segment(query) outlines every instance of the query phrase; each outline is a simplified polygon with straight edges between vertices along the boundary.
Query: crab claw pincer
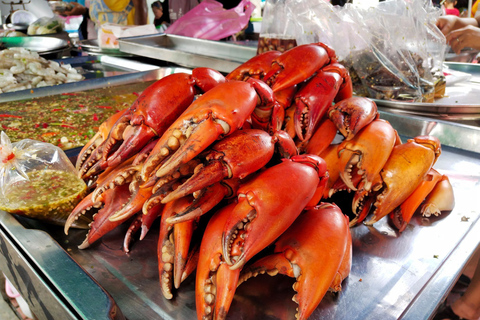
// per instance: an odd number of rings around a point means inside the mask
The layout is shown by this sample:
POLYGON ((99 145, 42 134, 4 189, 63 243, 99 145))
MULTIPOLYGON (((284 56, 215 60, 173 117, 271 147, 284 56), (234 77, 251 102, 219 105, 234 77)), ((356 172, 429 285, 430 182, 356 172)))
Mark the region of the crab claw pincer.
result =
MULTIPOLYGON (((214 144, 208 152, 205 165, 201 165, 195 169, 195 174, 179 187, 165 197, 161 202, 165 203, 187 195, 221 181, 225 179, 238 178, 242 179, 262 168, 270 161, 274 153, 276 142, 279 136, 270 136, 266 131, 255 129, 245 129, 236 132, 214 144)), ((294 145, 294 141, 290 139, 292 145, 294 145)), ((286 135, 281 136, 286 137, 286 135)))
POLYGON ((338 63, 332 63, 319 70, 297 93, 294 99, 296 108, 295 112, 294 121, 295 129, 297 137, 302 141, 308 141, 314 133, 319 123, 324 117, 332 102, 350 98, 353 94, 350 76, 345 67, 338 63))
POLYGON ((374 101, 370 99, 362 97, 349 97, 351 98, 344 99, 331 106, 328 111, 328 116, 332 122, 334 122, 337 128, 346 140, 350 140, 363 128, 374 120, 379 118, 377 107, 374 101))
POLYGON ((137 99, 128 110, 115 124, 110 132, 103 151, 103 161, 106 161, 109 167, 115 166, 134 155, 139 151, 152 139, 163 134, 169 127, 192 102, 197 93, 204 92, 225 81, 224 76, 212 69, 206 68, 195 68, 191 74, 182 73, 172 74, 159 80, 147 88, 137 99))
POLYGON ((296 279, 293 288, 296 293, 293 299, 298 305, 296 319, 307 319, 319 304, 332 284, 338 289, 338 284, 350 273, 351 249, 351 237, 348 225, 348 219, 335 204, 324 203, 302 213, 288 229, 275 242, 274 254, 264 257, 245 268, 241 273, 239 284, 251 277, 259 274, 266 273, 273 276, 279 273, 296 279), (340 270, 343 261, 343 270, 340 270))
MULTIPOLYGON (((316 195, 318 186, 326 175, 326 165, 323 159, 314 155, 299 155, 288 159, 284 159, 282 163, 278 164, 263 171, 241 186, 237 192, 238 202, 230 214, 223 229, 222 241, 223 255, 226 262, 232 270, 241 268, 245 263, 271 243, 287 229, 316 195), (242 245, 240 252, 232 252, 232 246, 238 238, 242 233, 242 245)), ((313 201, 318 203, 319 198, 313 201)))
POLYGON ((114 114, 101 124, 98 131, 87 143, 81 150, 78 155, 76 163, 76 168, 78 172, 80 178, 85 179, 91 178, 100 173, 105 169, 98 165, 96 169, 92 169, 93 166, 98 163, 102 158, 102 151, 103 149, 102 144, 106 141, 110 131, 116 122, 128 109, 125 109, 114 114))
MULTIPOLYGON (((240 273, 240 269, 231 270, 228 264, 225 263, 222 253, 222 235, 223 227, 230 214, 235 207, 236 203, 231 203, 215 213, 209 221, 201 242, 196 275, 195 295, 197 316, 198 320, 209 319, 216 320, 225 319, 234 296, 240 273)), ((238 242, 233 245, 233 247, 238 247, 238 242)))
POLYGON ((295 47, 285 52, 273 60, 272 66, 270 70, 264 77, 264 81, 271 86, 274 92, 280 91, 292 86, 296 85, 308 79, 323 67, 328 64, 336 61, 336 55, 333 49, 322 43, 316 43, 314 44, 306 44, 295 47))
POLYGON ((419 136, 409 140, 405 143, 394 147, 390 156, 380 173, 383 185, 381 189, 378 193, 374 204, 373 217, 364 224, 372 225, 380 219, 387 215, 393 210, 407 199, 420 184, 437 159, 441 152, 441 146, 438 138, 431 136, 419 136))
POLYGON ((256 106, 258 98, 257 90, 262 90, 261 95, 273 95, 270 89, 259 81, 250 78, 248 82, 230 81, 219 85, 210 90, 193 102, 190 106, 170 127, 163 135, 146 161, 142 170, 142 179, 147 182, 152 174, 160 177, 170 174, 175 170, 195 157, 218 139, 231 134, 241 128, 256 106))
POLYGON ((351 181, 355 180, 355 175, 360 175, 364 183, 363 187, 369 192, 374 179, 380 172, 387 161, 394 147, 396 140, 396 135, 395 131, 389 122, 379 119, 372 122, 364 128, 350 140, 345 140, 339 145, 338 150, 339 158, 338 165, 340 168, 340 177, 350 190, 357 190, 356 185, 351 181))

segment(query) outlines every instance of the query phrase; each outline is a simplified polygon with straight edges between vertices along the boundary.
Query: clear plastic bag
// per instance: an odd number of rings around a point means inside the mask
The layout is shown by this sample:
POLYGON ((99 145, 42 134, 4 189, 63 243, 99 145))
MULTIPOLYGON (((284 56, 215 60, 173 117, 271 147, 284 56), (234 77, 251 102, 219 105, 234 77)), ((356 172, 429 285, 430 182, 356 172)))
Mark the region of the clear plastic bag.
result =
POLYGON ((441 85, 442 65, 446 44, 445 38, 435 26, 436 18, 442 13, 428 1, 395 0, 380 2, 374 7, 364 7, 347 4, 343 7, 333 6, 326 2, 309 0, 288 0, 289 17, 295 21, 296 40, 300 44, 318 42, 323 42, 335 49, 340 62, 349 69, 354 87, 355 94, 378 99, 433 102, 433 97, 438 85, 441 85))
POLYGON ((288 13, 286 0, 266 0, 263 11, 262 23, 258 41, 257 54, 261 54, 261 53, 274 50, 283 52, 292 48, 297 45, 295 37, 295 33, 290 19, 288 13))
MULTIPOLYGON (((63 225, 71 212, 87 193, 87 187, 84 181, 78 177, 75 168, 64 152, 59 148, 51 144, 29 139, 25 139, 12 144, 5 133, 1 131, 0 138, 0 209, 15 214, 46 221, 54 224, 63 225)), ((75 222, 74 227, 87 228, 90 219, 83 217, 75 222)))
POLYGON ((224 9, 222 3, 212 0, 204 0, 177 20, 169 27, 165 31, 166 34, 171 34, 210 40, 219 40, 234 35, 244 29, 248 24, 251 15, 255 7, 249 0, 243 0, 234 8, 228 10, 224 9))
POLYGON ((37 35, 52 34, 59 33, 65 29, 65 23, 63 19, 58 16, 51 17, 43 17, 38 19, 31 24, 29 26, 27 30, 27 35, 37 35))

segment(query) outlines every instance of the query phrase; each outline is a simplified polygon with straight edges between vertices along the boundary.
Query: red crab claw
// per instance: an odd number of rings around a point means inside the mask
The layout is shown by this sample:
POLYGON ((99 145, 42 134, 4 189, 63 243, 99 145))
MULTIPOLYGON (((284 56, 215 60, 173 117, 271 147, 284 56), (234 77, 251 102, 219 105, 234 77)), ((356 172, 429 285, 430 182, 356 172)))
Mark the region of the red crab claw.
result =
POLYGON ((313 198, 320 183, 320 179, 326 175, 326 164, 320 157, 313 155, 299 155, 285 160, 281 163, 265 170, 241 186, 237 192, 238 198, 238 203, 232 212, 223 229, 222 244, 224 259, 232 270, 241 268, 246 262, 272 242, 290 226, 304 208, 313 198), (239 255, 233 253, 231 246, 237 238, 238 232, 244 230, 245 234, 242 249, 239 255))
POLYGON ((370 99, 361 97, 349 97, 351 98, 344 99, 330 107, 328 111, 328 116, 336 126, 340 132, 345 138, 346 140, 350 140, 364 127, 374 120, 379 118, 377 107, 374 101, 370 99))
POLYGON ((167 223, 173 224, 198 218, 208 212, 224 199, 227 199, 235 195, 240 183, 240 179, 236 178, 215 183, 202 190, 198 195, 194 194, 195 199, 189 207, 173 216, 167 218, 167 223))
POLYGON ((109 168, 108 174, 106 173, 102 175, 102 179, 98 183, 97 188, 92 193, 92 198, 95 202, 99 196, 108 189, 113 189, 123 185, 128 185, 131 194, 128 200, 123 203, 123 207, 111 215, 111 221, 120 220, 124 220, 137 212, 142 208, 143 204, 152 194, 152 187, 140 188, 139 172, 145 159, 153 148, 155 141, 151 141, 135 156, 126 161, 119 166, 113 169, 109 168))
POLYGON ((204 92, 225 81, 224 77, 215 70, 206 68, 195 68, 191 75, 184 73, 172 74, 159 80, 147 88, 136 100, 125 114, 116 123, 110 132, 107 143, 103 151, 103 160, 108 162, 108 166, 115 166, 134 155, 152 139, 163 134, 169 127, 192 102, 196 93, 204 92))
POLYGON ((349 189, 356 191, 357 189, 353 182, 354 174, 360 175, 364 183, 363 187, 369 192, 374 179, 380 172, 387 161, 394 147, 396 139, 395 131, 389 122, 379 119, 372 122, 364 128, 350 140, 344 140, 338 147, 339 160, 338 165, 340 168, 340 177, 349 189), (352 170, 356 167, 359 170, 352 170))
MULTIPOLYGON (((240 270, 231 270, 224 260, 222 253, 222 229, 237 203, 233 203, 217 211, 209 221, 201 242, 196 275, 195 293, 197 317, 198 320, 209 319, 216 320, 225 319, 234 296, 240 274, 240 270)), ((232 247, 236 248, 239 242, 238 240, 232 247)))
POLYGON ((244 81, 251 77, 257 79, 262 80, 267 72, 270 68, 272 64, 273 60, 282 54, 281 52, 272 50, 255 56, 244 63, 235 69, 226 76, 226 80, 233 80, 244 81))
POLYGON ((271 86, 273 91, 277 92, 300 83, 306 80, 326 65, 336 61, 335 52, 329 47, 321 43, 314 44, 306 44, 295 47, 285 52, 274 60, 271 69, 265 76, 264 81, 271 86))
POLYGON ((326 66, 322 69, 313 77, 309 80, 303 88, 299 90, 295 97, 295 101, 296 109, 294 118, 296 134, 299 139, 303 141, 308 141, 314 132, 319 122, 324 116, 334 100, 352 97, 352 92, 351 81, 347 70, 341 64, 335 63, 326 66))
MULTIPOLYGON (((99 148, 107 139, 109 133, 112 128, 116 122, 128 109, 125 109, 114 114, 101 124, 98 131, 81 150, 78 155, 76 163, 76 168, 78 172, 79 177, 83 179, 86 173, 85 169, 86 170, 90 168, 102 158, 102 148, 99 148), (91 161, 94 163, 86 164, 91 161)), ((104 168, 100 168, 97 170, 92 170, 93 172, 89 174, 90 177, 101 172, 104 168)))
POLYGON ((210 90, 196 100, 191 105, 171 126, 159 140, 152 153, 146 161, 142 170, 143 181, 147 181, 154 170, 157 177, 161 177, 171 173, 181 165, 188 162, 218 139, 231 134, 240 128, 256 107, 258 97, 256 89, 262 89, 250 78, 248 82, 232 81, 221 84, 210 90))
POLYGON ((141 228, 142 213, 140 212, 135 215, 135 217, 131 223, 125 234, 123 245, 123 250, 126 254, 130 252, 130 243, 131 243, 133 239, 133 235, 141 228))
MULTIPOLYGON (((195 169, 195 173, 183 184, 165 197, 162 201, 164 203, 183 197, 196 191, 200 190, 225 179, 238 178, 242 179, 265 166, 271 159, 275 150, 275 144, 278 139, 277 136, 270 136, 267 132, 256 129, 249 129, 247 130, 240 130, 214 144, 206 156, 206 164, 200 166, 195 169)), ((290 139, 293 146, 293 140, 290 139)))
POLYGON ((127 254, 130 250, 130 245, 133 240, 133 235, 140 230, 139 240, 143 240, 147 234, 153 224, 159 216, 161 216, 164 206, 163 204, 159 204, 151 207, 146 214, 141 213, 143 212, 138 212, 133 220, 126 233, 124 238, 123 249, 127 254))
POLYGON ((296 293, 293 300, 299 304, 296 319, 307 319, 319 304, 335 279, 346 254, 349 234, 348 219, 335 204, 323 204, 315 208, 303 212, 285 233, 283 233, 275 243, 274 254, 265 257, 255 262, 243 271, 239 283, 253 276, 263 273, 267 273, 272 276, 279 273, 296 279, 293 288, 296 293))
POLYGON ((172 225, 166 222, 166 219, 182 211, 191 204, 194 198, 186 197, 166 204, 162 213, 157 250, 159 275, 161 289, 163 294, 166 299, 172 299, 173 295, 172 291, 174 286, 178 289, 180 285, 190 250, 190 245, 196 224, 195 220, 179 223, 172 225))
POLYGON ((390 156, 380 174, 383 182, 382 190, 380 190, 378 195, 374 204, 375 208, 373 212, 373 217, 364 224, 371 225, 388 214, 407 199, 410 195, 419 185, 436 160, 441 151, 440 141, 435 137, 431 136, 420 136, 413 139, 409 139, 406 143, 394 147, 390 156))
POLYGON ((328 146, 318 155, 325 161, 328 174, 328 180, 324 191, 323 198, 328 199, 338 190, 334 190, 334 185, 336 181, 340 179, 340 169, 338 165, 338 151, 337 153, 338 144, 332 144, 328 146))
POLYGON ((70 226, 70 222, 75 220, 77 216, 82 215, 93 208, 100 210, 97 213, 93 215, 93 221, 90 225, 90 229, 87 234, 86 238, 82 244, 77 247, 80 249, 84 249, 88 247, 103 236, 117 227, 126 220, 121 221, 111 222, 109 218, 115 211, 121 209, 123 201, 127 200, 130 194, 127 184, 116 188, 106 190, 97 201, 93 202, 92 199, 91 194, 84 198, 71 213, 65 225, 65 233, 67 233, 70 226))
POLYGON ((439 216, 442 211, 450 211, 454 209, 455 204, 454 193, 453 188, 447 176, 443 175, 441 180, 437 183, 432 191, 426 198, 421 208, 421 212, 424 217, 429 217, 432 215, 439 216))
MULTIPOLYGON (((403 203, 390 213, 394 225, 398 228, 399 232, 403 232, 406 228, 413 215, 424 201, 428 195, 430 195, 438 184, 442 181, 448 181, 448 178, 432 168, 427 174, 422 182, 415 190, 403 203)), ((453 191, 450 196, 444 193, 439 196, 443 199, 453 199, 453 191)), ((454 209, 451 201, 447 207, 450 210, 454 209)), ((432 215, 429 211, 428 216, 432 215)))

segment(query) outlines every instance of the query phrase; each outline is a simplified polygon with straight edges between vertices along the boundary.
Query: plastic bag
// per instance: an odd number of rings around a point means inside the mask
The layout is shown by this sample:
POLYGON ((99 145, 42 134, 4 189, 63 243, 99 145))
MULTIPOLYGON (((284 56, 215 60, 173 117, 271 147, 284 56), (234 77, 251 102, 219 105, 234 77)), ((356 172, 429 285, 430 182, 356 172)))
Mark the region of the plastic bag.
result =
POLYGON ((27 32, 28 35, 37 35, 52 34, 59 33, 64 30, 65 26, 65 22, 58 15, 53 17, 43 17, 36 20, 36 21, 29 25, 27 32))
POLYGON ((295 32, 287 11, 287 0, 266 0, 263 11, 263 15, 261 29, 258 42, 257 53, 258 54, 268 51, 276 50, 277 51, 283 52, 296 46, 295 32))
MULTIPOLYGON (((78 177, 75 168, 64 152, 54 145, 29 139, 25 139, 12 144, 5 133, 1 131, 0 140, 0 209, 15 214, 46 221, 55 224, 64 225, 69 214, 82 199, 86 195, 87 187, 84 181, 78 177)), ((74 223, 74 227, 87 228, 91 220, 86 217, 82 217, 74 223)))
POLYGON ((379 99, 424 102, 432 102, 436 89, 445 85, 442 73, 442 65, 446 44, 445 38, 435 26, 435 22, 440 13, 428 0, 419 1, 399 0, 380 2, 375 7, 364 7, 347 4, 343 7, 332 6, 328 3, 309 0, 289 0, 289 15, 295 22, 296 41, 300 44, 318 42, 323 42, 329 45, 336 51, 339 61, 349 69, 356 95, 379 99))
POLYGON ((255 7, 249 0, 242 0, 237 7, 228 10, 224 9, 222 4, 213 0, 204 0, 198 5, 186 13, 165 30, 165 34, 170 34, 210 40, 219 40, 233 35, 239 32, 247 26, 251 15, 255 7))

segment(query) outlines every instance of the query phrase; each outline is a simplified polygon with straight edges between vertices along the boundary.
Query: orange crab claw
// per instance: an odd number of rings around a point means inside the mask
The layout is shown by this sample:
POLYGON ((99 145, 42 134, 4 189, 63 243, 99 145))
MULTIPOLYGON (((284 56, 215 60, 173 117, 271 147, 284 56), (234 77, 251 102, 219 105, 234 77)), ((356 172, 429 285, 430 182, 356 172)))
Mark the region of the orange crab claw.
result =
POLYGON ((208 212, 223 200, 232 197, 237 191, 240 184, 240 179, 236 178, 237 179, 230 179, 215 183, 209 186, 200 192, 199 195, 195 195, 195 199, 190 206, 183 211, 176 214, 174 216, 168 217, 166 221, 171 224, 182 222, 198 218, 208 212))
POLYGON ((433 165, 441 151, 440 141, 435 137, 431 136, 419 136, 393 148, 392 152, 383 169, 380 174, 383 182, 382 190, 378 193, 374 207, 373 217, 364 224, 372 225, 385 216, 406 200, 422 181, 424 177, 433 165))
POLYGON ((332 143, 335 138, 337 134, 337 129, 333 122, 329 119, 325 117, 320 123, 318 127, 312 136, 309 140, 305 147, 305 153, 307 153, 319 155, 332 143))
POLYGON ((223 229, 222 244, 224 259, 232 270, 239 269, 252 257, 268 245, 288 228, 314 196, 321 179, 326 173, 326 164, 320 157, 313 155, 299 155, 285 160, 281 163, 265 170, 241 186, 237 192, 238 198, 238 203, 232 212, 223 229), (242 250, 238 255, 233 253, 231 246, 238 237, 238 232, 243 230, 245 233, 242 250), (293 194, 291 190, 297 190, 293 194))
POLYGON ((249 78, 248 82, 232 81, 221 84, 210 90, 196 100, 172 125, 159 140, 152 153, 145 163, 142 170, 142 177, 144 181, 148 180, 153 171, 158 178, 171 173, 182 164, 192 159, 218 139, 233 133, 241 127, 255 108, 257 101, 256 83, 249 78))
POLYGON ((377 107, 374 101, 370 99, 361 97, 350 97, 350 98, 341 100, 341 101, 331 106, 328 111, 328 116, 336 126, 340 132, 345 138, 346 140, 350 140, 364 127, 374 120, 379 118, 377 107))
POLYGON ((235 290, 237 286, 240 270, 231 270, 224 260, 222 253, 222 234, 223 228, 232 211, 235 207, 237 203, 233 203, 221 209, 213 215, 208 224, 201 242, 196 277, 195 293, 197 317, 199 320, 206 319, 210 319, 214 320, 225 319, 234 296, 235 290))
MULTIPOLYGON (((297 219, 279 238, 275 243, 274 254, 260 259, 242 271, 240 283, 245 280, 260 273, 266 273, 270 275, 283 274, 297 279, 292 288, 296 291, 293 300, 299 304, 296 319, 307 319, 318 305, 336 278, 343 260, 349 257, 348 244, 350 235, 348 225, 348 220, 336 205, 324 203, 315 208, 305 211, 297 219)), ((348 270, 348 265, 343 267, 348 270)))
POLYGON ((421 208, 421 212, 424 217, 429 217, 433 215, 437 216, 441 214, 442 211, 450 211, 454 209, 455 203, 453 188, 447 176, 443 175, 441 180, 436 184, 434 188, 426 198, 421 208))
POLYGON ((331 197, 337 190, 334 189, 334 184, 335 186, 336 181, 340 179, 340 169, 338 165, 338 151, 337 153, 338 144, 331 144, 324 149, 319 155, 325 161, 328 174, 328 180, 324 190, 323 198, 327 199, 331 197))
POLYGON ((376 199, 377 192, 381 189, 383 183, 380 174, 379 174, 374 178, 371 189, 367 191, 363 186, 365 182, 363 181, 359 181, 357 188, 352 201, 352 211, 355 216, 350 222, 350 228, 363 222, 368 215, 376 199))
POLYGON ((317 43, 313 44, 308 44, 297 46, 285 52, 273 61, 271 69, 265 76, 264 81, 271 86, 274 92, 279 91, 300 83, 308 79, 316 72, 329 63, 337 61, 336 60, 335 52, 329 47, 322 43, 317 43))
POLYGON ((160 224, 160 229, 157 250, 159 275, 162 293, 166 299, 173 299, 173 294, 172 292, 174 285, 177 289, 180 285, 189 253, 192 236, 195 229, 196 221, 192 220, 172 225, 166 222, 166 219, 182 211, 191 204, 193 198, 189 197, 185 197, 167 204, 164 208, 160 224))
POLYGON ((431 192, 437 183, 441 180, 442 176, 439 172, 432 168, 431 168, 428 173, 424 176, 423 180, 419 185, 407 199, 399 206, 392 211, 389 215, 392 220, 396 228, 401 232, 405 230, 413 215, 424 200, 427 195, 431 192))
POLYGON ((319 122, 324 116, 337 95, 343 98, 348 98, 352 96, 352 87, 345 84, 351 83, 347 70, 341 64, 335 63, 329 65, 318 71, 316 75, 309 80, 303 88, 299 90, 295 97, 296 110, 294 119, 295 123, 296 136, 302 141, 309 140, 319 122))
POLYGON ((352 190, 357 191, 356 187, 352 182, 353 176, 355 172, 354 167, 358 168, 356 174, 360 175, 365 184, 363 186, 367 192, 370 190, 373 180, 379 173, 387 161, 394 147, 396 139, 395 129, 386 121, 379 119, 372 122, 364 128, 350 140, 344 140, 338 147, 339 158, 340 176, 344 183, 352 190))
POLYGON ((221 140, 213 145, 206 156, 206 164, 200 166, 195 169, 195 173, 183 184, 165 197, 162 201, 164 203, 177 199, 209 186, 224 179, 237 178, 242 179, 263 167, 269 162, 274 153, 275 144, 277 137, 272 137, 265 131, 254 129, 240 130, 221 140))
MULTIPOLYGON (((336 274, 330 286, 329 290, 335 292, 340 292, 342 289, 342 283, 349 275, 351 271, 352 263, 353 248, 352 239, 350 228, 348 228, 347 242, 344 255, 342 261, 336 274)), ((348 218, 346 215, 345 217, 348 223, 348 218)))
POLYGON ((267 72, 270 68, 274 59, 281 55, 282 53, 278 51, 273 50, 255 56, 244 63, 235 69, 226 76, 226 80, 233 80, 244 81, 251 77, 262 80, 267 72))

